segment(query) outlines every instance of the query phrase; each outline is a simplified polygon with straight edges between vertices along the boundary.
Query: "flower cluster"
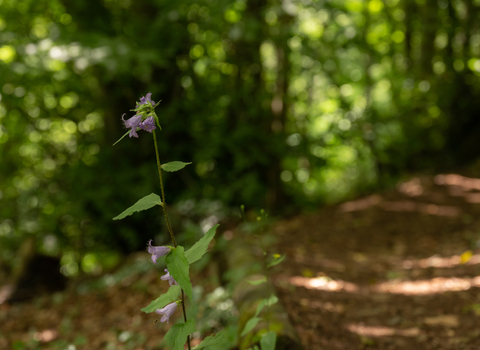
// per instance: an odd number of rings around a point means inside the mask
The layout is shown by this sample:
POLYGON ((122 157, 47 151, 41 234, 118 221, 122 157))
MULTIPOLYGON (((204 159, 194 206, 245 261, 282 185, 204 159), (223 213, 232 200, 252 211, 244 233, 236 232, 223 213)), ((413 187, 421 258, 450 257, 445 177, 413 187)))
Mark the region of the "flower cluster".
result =
MULTIPOLYGON (((152 255, 151 257, 154 264, 159 257, 167 255, 170 252, 171 248, 167 246, 152 246, 151 244, 152 240, 150 240, 148 244, 147 251, 152 255)), ((160 321, 169 323, 169 318, 175 311, 178 305, 178 302, 174 302, 165 306, 164 308, 155 310, 157 314, 163 315, 160 321)), ((168 281, 170 286, 174 285, 178 285, 174 278, 169 274, 168 268, 163 270, 167 273, 161 277, 161 280, 168 281)))
POLYGON ((124 123, 126 128, 130 128, 129 137, 134 137, 138 138, 137 130, 141 129, 151 133, 155 128, 156 130, 154 115, 154 109, 156 106, 155 102, 151 98, 152 93, 147 93, 146 96, 140 98, 140 102, 137 102, 136 108, 133 110, 137 113, 134 116, 126 120, 124 118, 125 114, 122 115, 122 120, 124 123))

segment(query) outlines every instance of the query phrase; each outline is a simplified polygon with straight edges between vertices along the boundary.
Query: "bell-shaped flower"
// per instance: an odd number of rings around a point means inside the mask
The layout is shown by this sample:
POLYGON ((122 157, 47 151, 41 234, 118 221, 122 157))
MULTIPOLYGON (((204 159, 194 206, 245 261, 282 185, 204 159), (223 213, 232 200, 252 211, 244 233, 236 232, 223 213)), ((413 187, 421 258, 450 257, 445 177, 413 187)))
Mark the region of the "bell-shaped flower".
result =
POLYGON ((152 93, 147 93, 145 97, 141 97, 140 100, 140 102, 137 102, 137 105, 141 105, 149 103, 151 103, 154 107, 155 103, 155 102, 151 100, 151 97, 152 93))
POLYGON ((172 314, 176 311, 178 305, 176 301, 165 306, 164 308, 155 310, 156 313, 160 315, 163 315, 160 321, 163 322, 167 321, 167 323, 169 323, 169 319, 172 314))
POLYGON ((155 123, 153 116, 151 116, 147 118, 138 126, 142 129, 150 133, 156 128, 155 123))
POLYGON ((152 240, 150 240, 147 248, 148 253, 152 254, 152 259, 153 263, 156 263, 156 261, 158 258, 168 254, 170 251, 172 249, 166 246, 152 246, 151 244, 152 240))
POLYGON ((178 284, 173 277, 169 274, 168 269, 165 269, 166 275, 162 276, 161 275, 161 280, 167 281, 167 280, 169 281, 169 285, 172 286, 172 284, 178 285, 178 284))
POLYGON ((122 118, 126 128, 131 128, 131 130, 129 134, 130 139, 132 136, 138 138, 138 135, 136 131, 142 122, 142 114, 136 115, 126 120, 124 120, 124 114, 123 113, 122 118))

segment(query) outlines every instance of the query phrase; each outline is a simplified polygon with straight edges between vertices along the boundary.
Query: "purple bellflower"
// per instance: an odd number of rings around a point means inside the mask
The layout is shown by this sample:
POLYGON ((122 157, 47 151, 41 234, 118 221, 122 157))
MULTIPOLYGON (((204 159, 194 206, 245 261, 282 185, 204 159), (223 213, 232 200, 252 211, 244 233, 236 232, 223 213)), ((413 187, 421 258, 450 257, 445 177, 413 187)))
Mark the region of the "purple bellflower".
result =
POLYGON ((130 139, 132 136, 138 139, 137 128, 139 128, 146 131, 151 133, 156 127, 155 124, 153 116, 151 116, 142 121, 142 114, 136 115, 126 120, 124 120, 124 115, 122 115, 122 120, 123 120, 126 127, 127 128, 131 128, 129 135, 130 139))
POLYGON ((148 248, 147 249, 148 253, 152 254, 151 258, 152 258, 153 263, 156 263, 156 261, 158 258, 168 254, 170 252, 171 248, 164 246, 152 246, 151 244, 152 240, 150 240, 148 244, 148 248))
POLYGON ((172 314, 176 311, 178 304, 177 305, 176 301, 165 306, 164 308, 155 310, 156 313, 160 315, 163 315, 160 321, 163 322, 167 321, 167 323, 169 323, 169 319, 172 314))
POLYGON ((140 100, 140 102, 137 102, 137 105, 140 105, 147 104, 148 102, 151 103, 154 107, 155 103, 151 98, 152 93, 147 93, 145 97, 141 97, 140 100))
POLYGON ((153 116, 151 116, 147 118, 138 126, 142 129, 148 132, 152 133, 152 131, 156 128, 153 116))
POLYGON ((161 275, 161 280, 167 281, 167 280, 169 281, 169 285, 172 286, 172 284, 178 285, 178 284, 173 277, 169 274, 168 269, 165 269, 166 275, 162 276, 161 275))
POLYGON ((130 139, 132 136, 138 138, 138 135, 136 131, 139 126, 140 128, 140 124, 142 124, 142 114, 136 115, 126 120, 124 120, 125 113, 124 115, 123 113, 122 118, 126 128, 131 128, 131 130, 129 134, 130 139))

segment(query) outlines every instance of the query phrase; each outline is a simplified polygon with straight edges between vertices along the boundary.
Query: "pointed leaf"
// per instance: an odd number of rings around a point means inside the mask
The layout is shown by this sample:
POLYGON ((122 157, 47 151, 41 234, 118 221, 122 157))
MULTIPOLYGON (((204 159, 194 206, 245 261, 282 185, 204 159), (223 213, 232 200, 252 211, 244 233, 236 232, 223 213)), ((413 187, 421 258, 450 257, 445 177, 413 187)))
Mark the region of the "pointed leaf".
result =
POLYGON ((258 323, 261 319, 262 318, 257 317, 253 317, 247 322, 244 328, 244 329, 241 334, 242 337, 251 331, 258 323))
POLYGON ((223 330, 213 335, 211 335, 207 337, 199 344, 192 349, 195 350, 201 350, 210 346, 212 346, 220 344, 226 340, 224 339, 227 334, 226 330, 223 330))
POLYGON ((114 146, 118 143, 125 137, 130 133, 130 130, 126 132, 120 139, 115 142, 112 146, 114 146))
POLYGON ((185 323, 180 323, 171 327, 164 337, 164 341, 166 344, 170 349, 174 349, 175 345, 175 342, 180 331, 183 327, 185 323))
POLYGON ((185 255, 190 265, 191 264, 201 259, 206 252, 209 244, 215 235, 217 227, 219 226, 219 223, 208 230, 203 237, 194 244, 190 249, 185 252, 185 255))
POLYGON ((191 282, 189 276, 189 264, 184 252, 184 248, 181 246, 177 246, 176 248, 172 249, 165 259, 167 266, 167 268, 170 274, 180 286, 184 291, 188 297, 192 300, 192 287, 191 282))
POLYGON ((259 285, 263 283, 267 282, 267 280, 265 276, 263 276, 259 279, 253 280, 247 280, 248 283, 252 285, 259 285))
POLYGON ((137 212, 149 209, 157 205, 163 205, 161 200, 159 196, 153 193, 150 193, 152 194, 146 196, 139 200, 132 206, 127 209, 117 216, 112 219, 115 220, 119 220, 131 215, 135 212, 137 212))
POLYGON ((277 336, 275 332, 271 331, 265 334, 264 334, 260 340, 260 342, 261 350, 275 350, 276 340, 277 336))
POLYGON ((268 268, 275 266, 282 262, 286 257, 286 255, 282 255, 281 257, 275 259, 268 264, 267 267, 268 268))
POLYGON ((255 315, 254 315, 255 317, 259 315, 262 310, 265 306, 271 306, 277 302, 278 302, 278 298, 273 294, 272 295, 270 298, 261 300, 261 301, 257 307, 257 309, 255 315))
POLYGON ((177 335, 174 349, 177 350, 184 350, 184 346, 187 340, 188 336, 196 331, 196 327, 195 322, 193 319, 189 319, 182 328, 177 335))
POLYGON ((187 165, 191 164, 191 162, 184 162, 178 161, 174 161, 172 162, 166 163, 161 165, 161 168, 165 171, 170 172, 174 172, 182 169, 187 165))
POLYGON ((196 331, 195 321, 192 318, 185 323, 175 324, 167 333, 164 338, 164 340, 169 348, 176 350, 183 350, 188 336, 196 331))
POLYGON ((147 307, 141 309, 141 311, 145 312, 146 313, 150 313, 158 309, 160 309, 164 307, 168 304, 177 300, 179 295, 180 295, 181 289, 180 287, 176 285, 172 285, 167 292, 161 295, 156 299, 151 302, 147 307))

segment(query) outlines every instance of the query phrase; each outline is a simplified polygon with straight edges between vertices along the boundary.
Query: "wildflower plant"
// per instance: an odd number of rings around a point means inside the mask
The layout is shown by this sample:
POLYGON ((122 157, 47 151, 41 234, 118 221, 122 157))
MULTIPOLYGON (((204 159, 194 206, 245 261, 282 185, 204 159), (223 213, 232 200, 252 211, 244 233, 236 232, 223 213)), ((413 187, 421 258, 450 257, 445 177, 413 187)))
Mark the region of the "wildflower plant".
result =
MULTIPOLYGON (((186 308, 187 296, 192 302, 192 286, 189 275, 189 269, 190 265, 201 259, 207 251, 210 241, 214 238, 218 225, 211 227, 200 240, 187 250, 183 246, 177 245, 173 231, 168 217, 162 173, 163 171, 172 172, 179 171, 191 163, 187 162, 175 161, 163 164, 160 161, 156 133, 156 129, 161 130, 159 119, 154 110, 161 102, 155 103, 151 98, 152 93, 148 93, 136 103, 136 108, 132 110, 135 114, 128 119, 122 118, 124 125, 128 130, 114 145, 120 141, 126 136, 137 138, 144 133, 138 133, 144 131, 152 134, 154 143, 161 196, 152 193, 140 199, 133 205, 114 218, 112 220, 119 220, 140 211, 159 206, 162 208, 167 228, 172 241, 172 246, 152 246, 152 240, 148 242, 147 250, 151 255, 152 262, 156 264, 158 259, 164 255, 167 267, 164 274, 160 279, 166 283, 168 280, 169 290, 140 310, 149 313, 154 312, 162 316, 160 321, 169 323, 170 318, 180 305, 183 313, 183 322, 178 323, 171 327, 165 336, 164 341, 169 348, 176 350, 183 350, 186 342, 189 350, 191 350, 190 335, 196 331, 195 319, 187 319, 186 308)), ((221 344, 225 333, 221 331, 215 335, 209 336, 193 349, 198 350, 221 344)))

